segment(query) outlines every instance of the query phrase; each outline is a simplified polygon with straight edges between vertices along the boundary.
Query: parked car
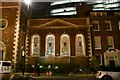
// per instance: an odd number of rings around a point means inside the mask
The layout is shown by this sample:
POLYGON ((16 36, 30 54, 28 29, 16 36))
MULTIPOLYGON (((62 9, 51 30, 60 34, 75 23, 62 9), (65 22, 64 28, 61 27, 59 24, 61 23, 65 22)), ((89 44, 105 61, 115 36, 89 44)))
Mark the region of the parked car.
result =
POLYGON ((0 73, 11 73, 12 71, 12 66, 11 63, 12 65, 11 61, 0 61, 0 73))
POLYGON ((100 67, 100 71, 99 69, 96 75, 96 79, 97 78, 100 80, 111 80, 115 79, 116 80, 120 80, 120 67, 102 67, 101 69, 100 67))

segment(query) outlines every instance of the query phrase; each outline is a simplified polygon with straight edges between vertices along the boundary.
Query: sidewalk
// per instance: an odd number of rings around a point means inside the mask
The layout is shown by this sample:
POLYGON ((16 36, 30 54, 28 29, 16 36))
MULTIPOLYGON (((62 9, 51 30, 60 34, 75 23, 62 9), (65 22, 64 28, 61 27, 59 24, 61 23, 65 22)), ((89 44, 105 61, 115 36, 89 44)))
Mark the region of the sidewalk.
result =
POLYGON ((74 73, 70 74, 57 74, 49 76, 45 74, 47 73, 41 73, 40 76, 33 76, 32 73, 24 73, 24 77, 22 74, 23 73, 18 73, 20 72, 16 73, 14 73, 8 74, 9 76, 8 78, 5 73, 5 76, 3 73, 4 76, 5 77, 1 76, 3 77, 0 77, 0 80, 2 79, 3 80, 23 80, 23 78, 26 78, 26 80, 28 79, 32 80, 30 79, 40 80, 44 79, 49 80, 53 80, 54 78, 54 80, 56 79, 59 80, 57 79, 62 80, 70 80, 68 79, 72 80, 70 79, 75 80, 80 80, 81 79, 88 80, 88 78, 91 80, 96 80, 95 74, 72 74, 74 73))
MULTIPOLYGON (((38 77, 43 78, 54 78, 52 77, 57 78, 61 78, 66 77, 64 78, 69 77, 95 77, 97 75, 95 74, 73 74, 75 73, 69 74, 57 74, 49 76, 45 74, 47 73, 40 73, 40 76, 33 76, 32 73, 25 73, 24 76, 28 76, 34 78, 40 78, 38 77)), ((14 77, 21 76, 22 76, 22 73, 14 73, 14 77)))

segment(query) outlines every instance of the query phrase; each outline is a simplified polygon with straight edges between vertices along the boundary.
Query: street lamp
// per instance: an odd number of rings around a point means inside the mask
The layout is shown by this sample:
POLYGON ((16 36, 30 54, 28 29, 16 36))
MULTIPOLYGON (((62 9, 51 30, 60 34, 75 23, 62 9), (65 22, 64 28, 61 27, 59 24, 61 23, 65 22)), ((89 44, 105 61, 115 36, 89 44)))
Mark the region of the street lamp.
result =
POLYGON ((24 4, 25 2, 27 6, 26 19, 27 17, 26 21, 27 19, 26 28, 24 30, 24 51, 23 56, 24 58, 23 71, 22 73, 24 77, 25 68, 26 60, 26 37, 28 30, 29 24, 29 20, 30 16, 29 18, 30 14, 29 16, 30 5, 31 1, 29 0, 24 0, 24 4))
POLYGON ((28 6, 31 2, 31 0, 24 0, 24 1, 28 6))

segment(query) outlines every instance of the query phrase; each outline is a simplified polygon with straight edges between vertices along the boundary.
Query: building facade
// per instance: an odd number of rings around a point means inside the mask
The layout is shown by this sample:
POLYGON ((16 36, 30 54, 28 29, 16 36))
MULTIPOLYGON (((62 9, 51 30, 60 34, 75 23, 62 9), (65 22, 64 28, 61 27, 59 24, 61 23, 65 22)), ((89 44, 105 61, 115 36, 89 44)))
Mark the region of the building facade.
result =
POLYGON ((120 12, 118 11, 91 11, 87 9, 88 6, 85 7, 86 3, 81 6, 82 8, 84 5, 85 10, 80 10, 79 14, 80 16, 76 18, 47 18, 33 19, 29 19, 29 17, 26 12, 26 7, 24 7, 20 6, 25 4, 19 3, 13 3, 7 2, 9 3, 3 3, 1 9, 2 7, 2 17, 0 20, 2 22, 2 26, 0 30, 1 34, 2 32, 0 43, 0 56, 1 60, 9 60, 13 62, 14 66, 20 68, 19 66, 21 66, 25 63, 26 65, 31 65, 39 63, 44 64, 58 64, 62 65, 65 64, 69 64, 78 65, 83 68, 83 67, 86 68, 91 65, 93 66, 100 65, 110 66, 111 65, 120 66, 119 61, 120 52, 119 54, 120 46, 120 37, 119 39, 120 31, 120 12), (111 59, 111 53, 113 57, 111 59), (109 55, 106 53, 110 53, 109 55), (28 23, 27 21, 28 18, 28 23), (25 62, 24 61, 25 58, 25 62))
MULTIPOLYGON (((90 48, 89 44, 90 44, 88 36, 89 20, 88 18, 80 18, 82 19, 76 18, 71 19, 67 18, 59 19, 55 18, 57 19, 31 19, 30 23, 30 32, 29 37, 30 39, 29 44, 32 44, 28 47, 31 48, 29 53, 31 54, 28 54, 32 57, 47 58, 51 58, 56 59, 52 61, 57 61, 56 58, 56 57, 61 59, 62 58, 66 58, 66 62, 69 63, 70 63, 70 59, 69 61, 70 57, 72 62, 72 60, 72 58, 79 57, 78 59, 85 57, 89 55, 89 52, 88 45, 90 48), (37 22, 39 24, 33 24, 37 22), (74 23, 73 21, 74 19, 74 23)), ((73 61, 73 62, 77 62, 78 61, 73 61)))
POLYGON ((51 3, 51 11, 50 12, 51 16, 56 16, 65 15, 69 16, 67 15, 71 16, 72 14, 73 16, 78 14, 77 7, 81 5, 82 3, 86 3, 90 5, 92 5, 92 10, 120 10, 120 1, 118 0, 105 0, 107 1, 101 0, 61 0, 59 1, 55 1, 51 3))
MULTIPOLYGON (((92 16, 90 16, 92 28, 92 36, 93 54, 94 56, 95 54, 96 58, 100 58, 99 57, 101 58, 101 62, 100 60, 101 65, 106 65, 106 62, 104 59, 107 49, 109 52, 109 49, 118 49, 118 50, 120 49, 119 44, 120 44, 119 41, 120 40, 119 37, 119 18, 117 18, 120 14, 120 13, 116 11, 117 12, 111 11, 92 11, 94 12, 90 12, 90 15, 92 16)), ((119 61, 117 57, 116 60, 118 60, 118 63, 119 61)), ((110 66, 110 63, 107 64, 108 65, 110 66)), ((107 59, 108 61, 109 63, 109 59, 107 59)), ((117 54, 119 54, 118 52, 117 54)))
POLYGON ((17 63, 18 47, 19 31, 20 23, 19 25, 20 21, 20 3, 16 2, 15 3, 9 2, 2 2, 1 6, 2 5, 1 7, 0 7, 2 11, 1 13, 2 17, 0 17, 0 21, 1 25, 0 30, 1 35, 0 36, 0 60, 9 60, 13 62, 15 64, 17 63))

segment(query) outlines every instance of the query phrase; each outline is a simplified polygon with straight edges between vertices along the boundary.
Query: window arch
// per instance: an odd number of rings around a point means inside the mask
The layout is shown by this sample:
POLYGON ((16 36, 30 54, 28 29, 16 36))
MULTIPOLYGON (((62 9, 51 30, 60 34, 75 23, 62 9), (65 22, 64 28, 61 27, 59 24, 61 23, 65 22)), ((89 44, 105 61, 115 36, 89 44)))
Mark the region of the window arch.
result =
POLYGON ((40 53, 40 36, 38 35, 33 35, 32 38, 32 50, 31 48, 32 52, 31 50, 31 55, 39 55, 40 53))
POLYGON ((55 36, 52 34, 48 34, 46 37, 46 45, 45 56, 55 56, 55 36))
POLYGON ((0 28, 1 29, 5 29, 8 25, 8 21, 5 19, 0 19, 0 25, 1 23, 0 28))
POLYGON ((68 34, 62 34, 60 38, 60 56, 70 56, 70 38, 68 34))
POLYGON ((75 42, 75 46, 76 56, 81 56, 85 55, 85 46, 84 42, 85 44, 84 38, 82 34, 77 34, 76 37, 75 42))

